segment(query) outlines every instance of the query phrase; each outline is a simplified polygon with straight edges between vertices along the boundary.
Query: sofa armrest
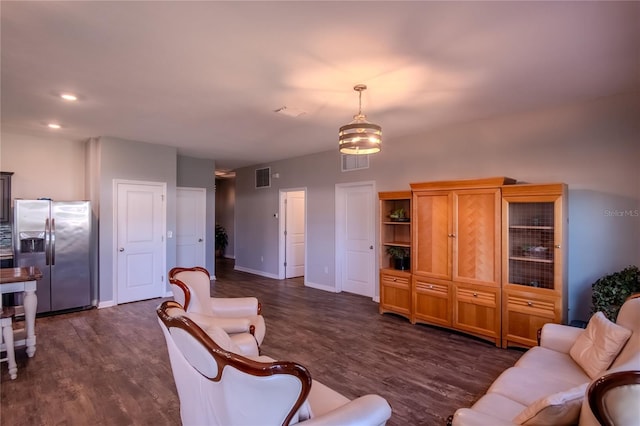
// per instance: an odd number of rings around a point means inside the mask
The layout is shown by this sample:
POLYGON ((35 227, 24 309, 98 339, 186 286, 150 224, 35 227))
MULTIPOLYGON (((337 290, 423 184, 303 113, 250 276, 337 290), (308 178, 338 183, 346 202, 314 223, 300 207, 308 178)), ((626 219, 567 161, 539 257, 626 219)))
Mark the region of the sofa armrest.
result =
POLYGON ((210 303, 212 315, 216 316, 233 317, 244 317, 256 315, 259 313, 259 306, 258 299, 254 297, 235 297, 233 298, 211 298, 211 303, 210 303))
POLYGON ((302 422, 300 423, 305 426, 371 426, 384 425, 391 415, 391 407, 385 399, 378 395, 369 394, 355 399, 346 404, 324 414, 302 422))
POLYGON ((562 353, 568 353, 576 340, 584 331, 585 329, 552 323, 548 323, 543 326, 541 333, 540 346, 562 353))
POLYGON ((456 411, 453 417, 452 426, 485 426, 489 425, 496 426, 512 426, 515 424, 478 411, 468 408, 461 408, 456 411))

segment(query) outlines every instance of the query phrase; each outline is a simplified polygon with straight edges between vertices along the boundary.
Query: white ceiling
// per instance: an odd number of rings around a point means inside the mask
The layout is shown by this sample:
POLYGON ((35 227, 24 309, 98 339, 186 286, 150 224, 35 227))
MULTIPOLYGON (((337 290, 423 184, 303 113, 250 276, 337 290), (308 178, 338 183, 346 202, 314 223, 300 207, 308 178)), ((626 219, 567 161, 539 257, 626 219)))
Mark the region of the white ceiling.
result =
POLYGON ((95 136, 110 136, 175 146, 184 155, 215 159, 218 167, 228 169, 336 149, 338 127, 348 122, 357 111, 357 96, 352 85, 362 82, 370 87, 363 95, 363 109, 370 120, 383 126, 383 149, 392 149, 394 138, 460 122, 554 106, 639 90, 640 2, 592 2, 242 2, 1 2, 1 132, 85 139, 95 136), (273 113, 282 106, 307 112, 296 118, 273 113), (65 90, 79 94, 79 102, 64 102, 56 96, 65 90), (64 127, 54 132, 45 126, 48 121, 57 121, 64 127))

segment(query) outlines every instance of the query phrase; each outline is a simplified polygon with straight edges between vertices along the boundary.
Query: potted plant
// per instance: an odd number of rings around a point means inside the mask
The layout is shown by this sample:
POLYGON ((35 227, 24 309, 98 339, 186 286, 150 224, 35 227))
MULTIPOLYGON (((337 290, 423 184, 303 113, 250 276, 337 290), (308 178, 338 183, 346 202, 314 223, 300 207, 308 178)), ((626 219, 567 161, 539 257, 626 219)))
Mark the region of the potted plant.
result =
POLYGON ((406 213, 404 208, 399 208, 392 211, 391 212, 389 216, 391 221, 402 222, 410 220, 406 217, 406 213))
POLYGON ((221 257, 224 255, 224 252, 228 244, 228 236, 224 227, 216 223, 215 230, 215 246, 216 256, 221 257))
POLYGON ((393 262, 394 268, 398 270, 410 270, 410 252, 409 248, 405 247, 393 246, 389 246, 386 251, 388 255, 392 258, 393 262))
POLYGON ((627 268, 609 275, 604 276, 597 280, 592 286, 592 314, 599 311, 603 312, 608 319, 615 322, 620 308, 626 299, 632 294, 640 291, 640 272, 637 266, 628 266, 627 268))

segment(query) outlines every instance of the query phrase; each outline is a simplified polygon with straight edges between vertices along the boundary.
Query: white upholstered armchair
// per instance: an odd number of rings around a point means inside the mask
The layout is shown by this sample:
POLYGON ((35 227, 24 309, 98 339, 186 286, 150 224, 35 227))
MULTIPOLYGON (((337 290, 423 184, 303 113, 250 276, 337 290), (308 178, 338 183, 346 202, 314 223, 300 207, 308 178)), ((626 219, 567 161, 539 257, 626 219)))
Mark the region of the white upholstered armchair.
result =
POLYGON ((231 335, 248 332, 253 335, 259 346, 262 342, 266 332, 266 325, 261 314, 261 306, 256 297, 219 298, 210 297, 210 274, 205 268, 199 267, 186 268, 176 267, 169 271, 169 279, 175 301, 182 305, 190 318, 200 325, 208 324, 213 320, 217 326, 222 328, 231 335))
POLYGON ((391 409, 387 401, 377 395, 367 395, 351 401, 311 378, 309 371, 303 366, 294 362, 274 361, 262 356, 251 359, 225 350, 194 322, 184 315, 184 311, 178 303, 167 300, 157 310, 159 322, 166 340, 171 365, 180 401, 180 412, 183 425, 287 425, 304 422, 307 426, 320 425, 365 425, 372 426, 385 424, 391 414, 391 409))

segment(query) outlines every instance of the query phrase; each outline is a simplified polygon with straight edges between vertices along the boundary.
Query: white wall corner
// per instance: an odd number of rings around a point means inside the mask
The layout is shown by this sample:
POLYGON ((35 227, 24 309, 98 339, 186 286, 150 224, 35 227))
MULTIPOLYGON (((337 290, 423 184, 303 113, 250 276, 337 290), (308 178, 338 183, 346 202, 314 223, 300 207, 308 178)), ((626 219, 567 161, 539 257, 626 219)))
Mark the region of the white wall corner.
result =
POLYGON ((274 279, 279 279, 278 275, 277 274, 273 274, 262 271, 252 269, 243 267, 241 266, 235 266, 234 269, 235 270, 243 272, 251 273, 252 274, 274 279))
POLYGON ((114 300, 110 300, 106 301, 102 301, 98 303, 97 308, 99 309, 112 307, 117 305, 114 300))
POLYGON ((333 293, 338 293, 337 289, 334 287, 321 284, 315 283, 309 281, 305 281, 305 286, 308 287, 325 291, 333 293))

